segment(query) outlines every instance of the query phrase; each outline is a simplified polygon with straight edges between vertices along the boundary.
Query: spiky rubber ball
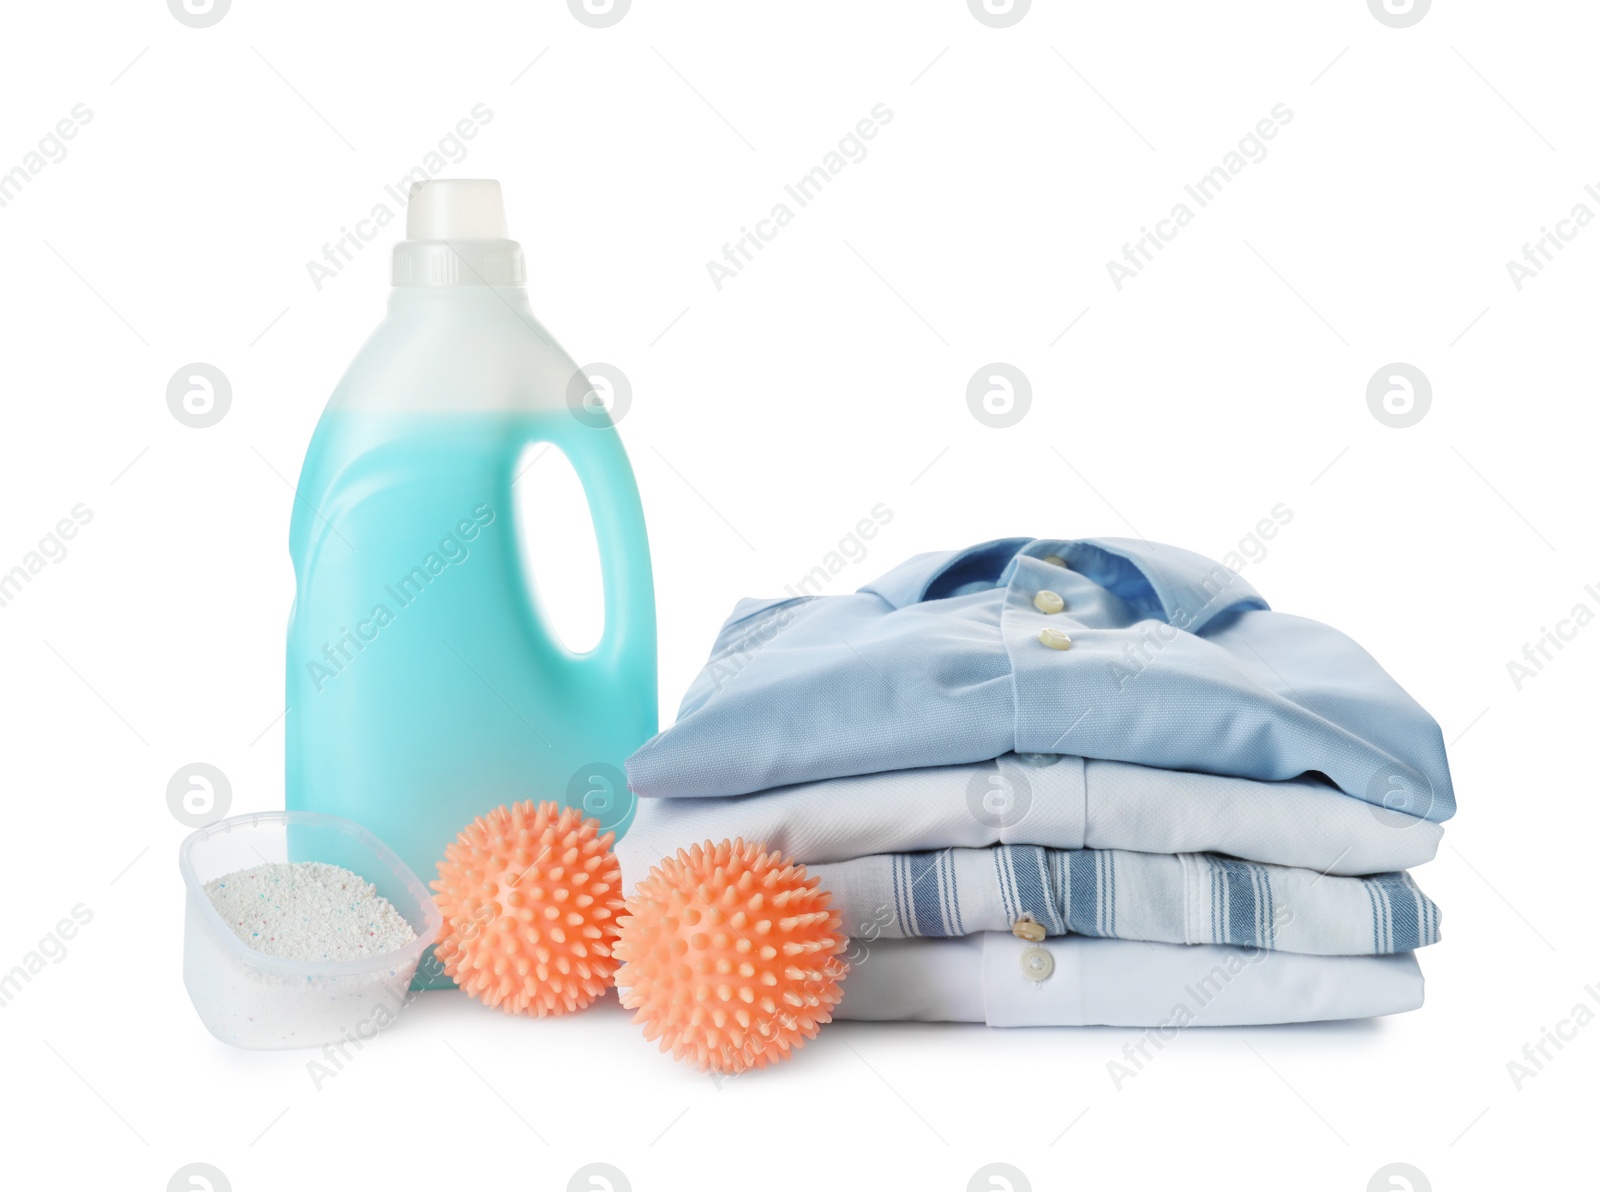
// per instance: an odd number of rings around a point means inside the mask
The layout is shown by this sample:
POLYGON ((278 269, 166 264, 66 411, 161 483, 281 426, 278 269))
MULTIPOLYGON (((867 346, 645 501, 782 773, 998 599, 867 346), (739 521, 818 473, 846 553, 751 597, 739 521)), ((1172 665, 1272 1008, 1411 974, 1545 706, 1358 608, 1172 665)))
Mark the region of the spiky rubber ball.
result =
POLYGON ((613 833, 599 834, 598 823, 552 801, 534 805, 531 801, 497 808, 466 827, 438 864, 438 879, 430 883, 445 921, 434 951, 446 973, 470 996, 506 1012, 541 1017, 577 1011, 596 1001, 609 986, 617 965, 612 953, 623 903, 619 863, 611 849, 613 833))
POLYGON ((830 896, 804 868, 743 839, 695 845, 656 865, 626 901, 614 955, 623 963, 615 976, 623 1005, 636 1011, 634 1019, 663 1052, 719 1074, 735 1074, 786 1059, 830 1021, 848 966, 840 954, 848 944, 830 896))

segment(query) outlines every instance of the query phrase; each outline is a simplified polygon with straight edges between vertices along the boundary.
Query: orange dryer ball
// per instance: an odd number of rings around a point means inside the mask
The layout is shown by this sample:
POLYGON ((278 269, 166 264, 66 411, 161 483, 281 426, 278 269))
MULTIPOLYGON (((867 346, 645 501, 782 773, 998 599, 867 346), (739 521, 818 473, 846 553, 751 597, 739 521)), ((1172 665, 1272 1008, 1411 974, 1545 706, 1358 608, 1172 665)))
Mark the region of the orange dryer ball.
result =
POLYGON ((470 996, 503 1011, 540 1017, 580 1010, 595 1001, 608 987, 617 965, 611 954, 623 905, 619 864, 611 849, 613 833, 599 834, 598 823, 553 802, 521 802, 477 818, 447 849, 431 887, 445 921, 434 951, 446 973, 470 996))
POLYGON ((829 895, 802 866, 742 840, 694 846, 660 862, 627 899, 614 955, 623 962, 616 979, 622 1001, 662 1051, 720 1074, 735 1074, 787 1058, 830 1021, 848 965, 839 954, 848 945, 829 895))

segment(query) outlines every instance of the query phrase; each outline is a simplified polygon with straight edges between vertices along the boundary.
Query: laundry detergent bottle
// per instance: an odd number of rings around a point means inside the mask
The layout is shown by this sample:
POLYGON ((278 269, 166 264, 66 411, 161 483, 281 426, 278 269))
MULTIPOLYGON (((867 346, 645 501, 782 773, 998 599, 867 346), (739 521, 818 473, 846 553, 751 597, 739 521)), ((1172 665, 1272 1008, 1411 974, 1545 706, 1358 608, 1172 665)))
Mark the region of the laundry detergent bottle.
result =
MULTIPOLYGON (((286 807, 342 815, 368 828, 427 882, 462 827, 501 804, 528 799, 578 807, 620 835, 633 817, 622 761, 657 730, 656 630, 651 565, 640 497, 618 434, 590 382, 529 309, 522 249, 507 236, 500 186, 492 180, 439 180, 414 186, 407 212, 407 239, 395 246, 389 311, 338 385, 313 435, 297 489, 289 539, 297 586, 287 647, 286 807), (576 654, 564 646, 539 598, 539 582, 520 546, 518 517, 592 519, 601 567, 605 627, 595 648, 576 654), (541 443, 565 453, 582 484, 589 508, 519 510, 513 496, 519 462, 541 443)), ((433 965, 431 985, 449 985, 433 965)))

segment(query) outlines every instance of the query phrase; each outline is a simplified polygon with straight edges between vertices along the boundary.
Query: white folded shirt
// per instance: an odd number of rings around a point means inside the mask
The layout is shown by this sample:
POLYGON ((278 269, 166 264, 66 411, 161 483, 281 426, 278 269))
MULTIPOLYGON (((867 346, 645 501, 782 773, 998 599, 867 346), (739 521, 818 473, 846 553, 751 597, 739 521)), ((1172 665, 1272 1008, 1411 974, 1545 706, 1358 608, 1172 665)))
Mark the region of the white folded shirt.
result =
POLYGON ((1255 1025, 1373 1017, 1417 1009, 1423 1002, 1423 977, 1413 954, 1328 957, 1214 945, 1179 945, 1071 936, 1031 944, 1004 932, 940 940, 852 941, 849 971, 834 1018, 843 1020, 972 1022, 998 1026, 1068 1026, 1101 1025, 1155 1028, 1164 1040, 1181 1027, 1255 1025))
POLYGON ((1332 874, 1357 875, 1404 870, 1433 859, 1442 833, 1441 825, 1372 806, 1316 781, 1265 782, 1064 756, 1010 754, 982 763, 887 772, 820 781, 735 797, 640 800, 634 822, 616 848, 628 890, 662 858, 697 842, 737 837, 760 842, 804 864, 844 861, 878 854, 949 848, 982 848, 999 843, 1028 844, 1060 849, 1117 849, 1162 854, 1211 853, 1332 874))

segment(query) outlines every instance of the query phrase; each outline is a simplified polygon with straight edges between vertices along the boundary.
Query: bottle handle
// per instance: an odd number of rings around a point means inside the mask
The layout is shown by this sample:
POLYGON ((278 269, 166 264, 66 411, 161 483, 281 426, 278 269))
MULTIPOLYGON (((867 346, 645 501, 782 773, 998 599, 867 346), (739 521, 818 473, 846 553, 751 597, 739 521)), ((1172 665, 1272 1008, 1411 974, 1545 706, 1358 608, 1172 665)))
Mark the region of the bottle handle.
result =
MULTIPOLYGON (((601 566, 605 624, 600 640, 590 651, 576 656, 582 665, 600 664, 614 667, 623 657, 640 652, 651 658, 653 673, 656 654, 656 625, 652 566, 642 505, 630 463, 613 425, 589 426, 574 420, 572 431, 558 441, 545 439, 566 455, 582 485, 592 520, 601 566)), ((648 693, 653 705, 655 692, 648 693)))

